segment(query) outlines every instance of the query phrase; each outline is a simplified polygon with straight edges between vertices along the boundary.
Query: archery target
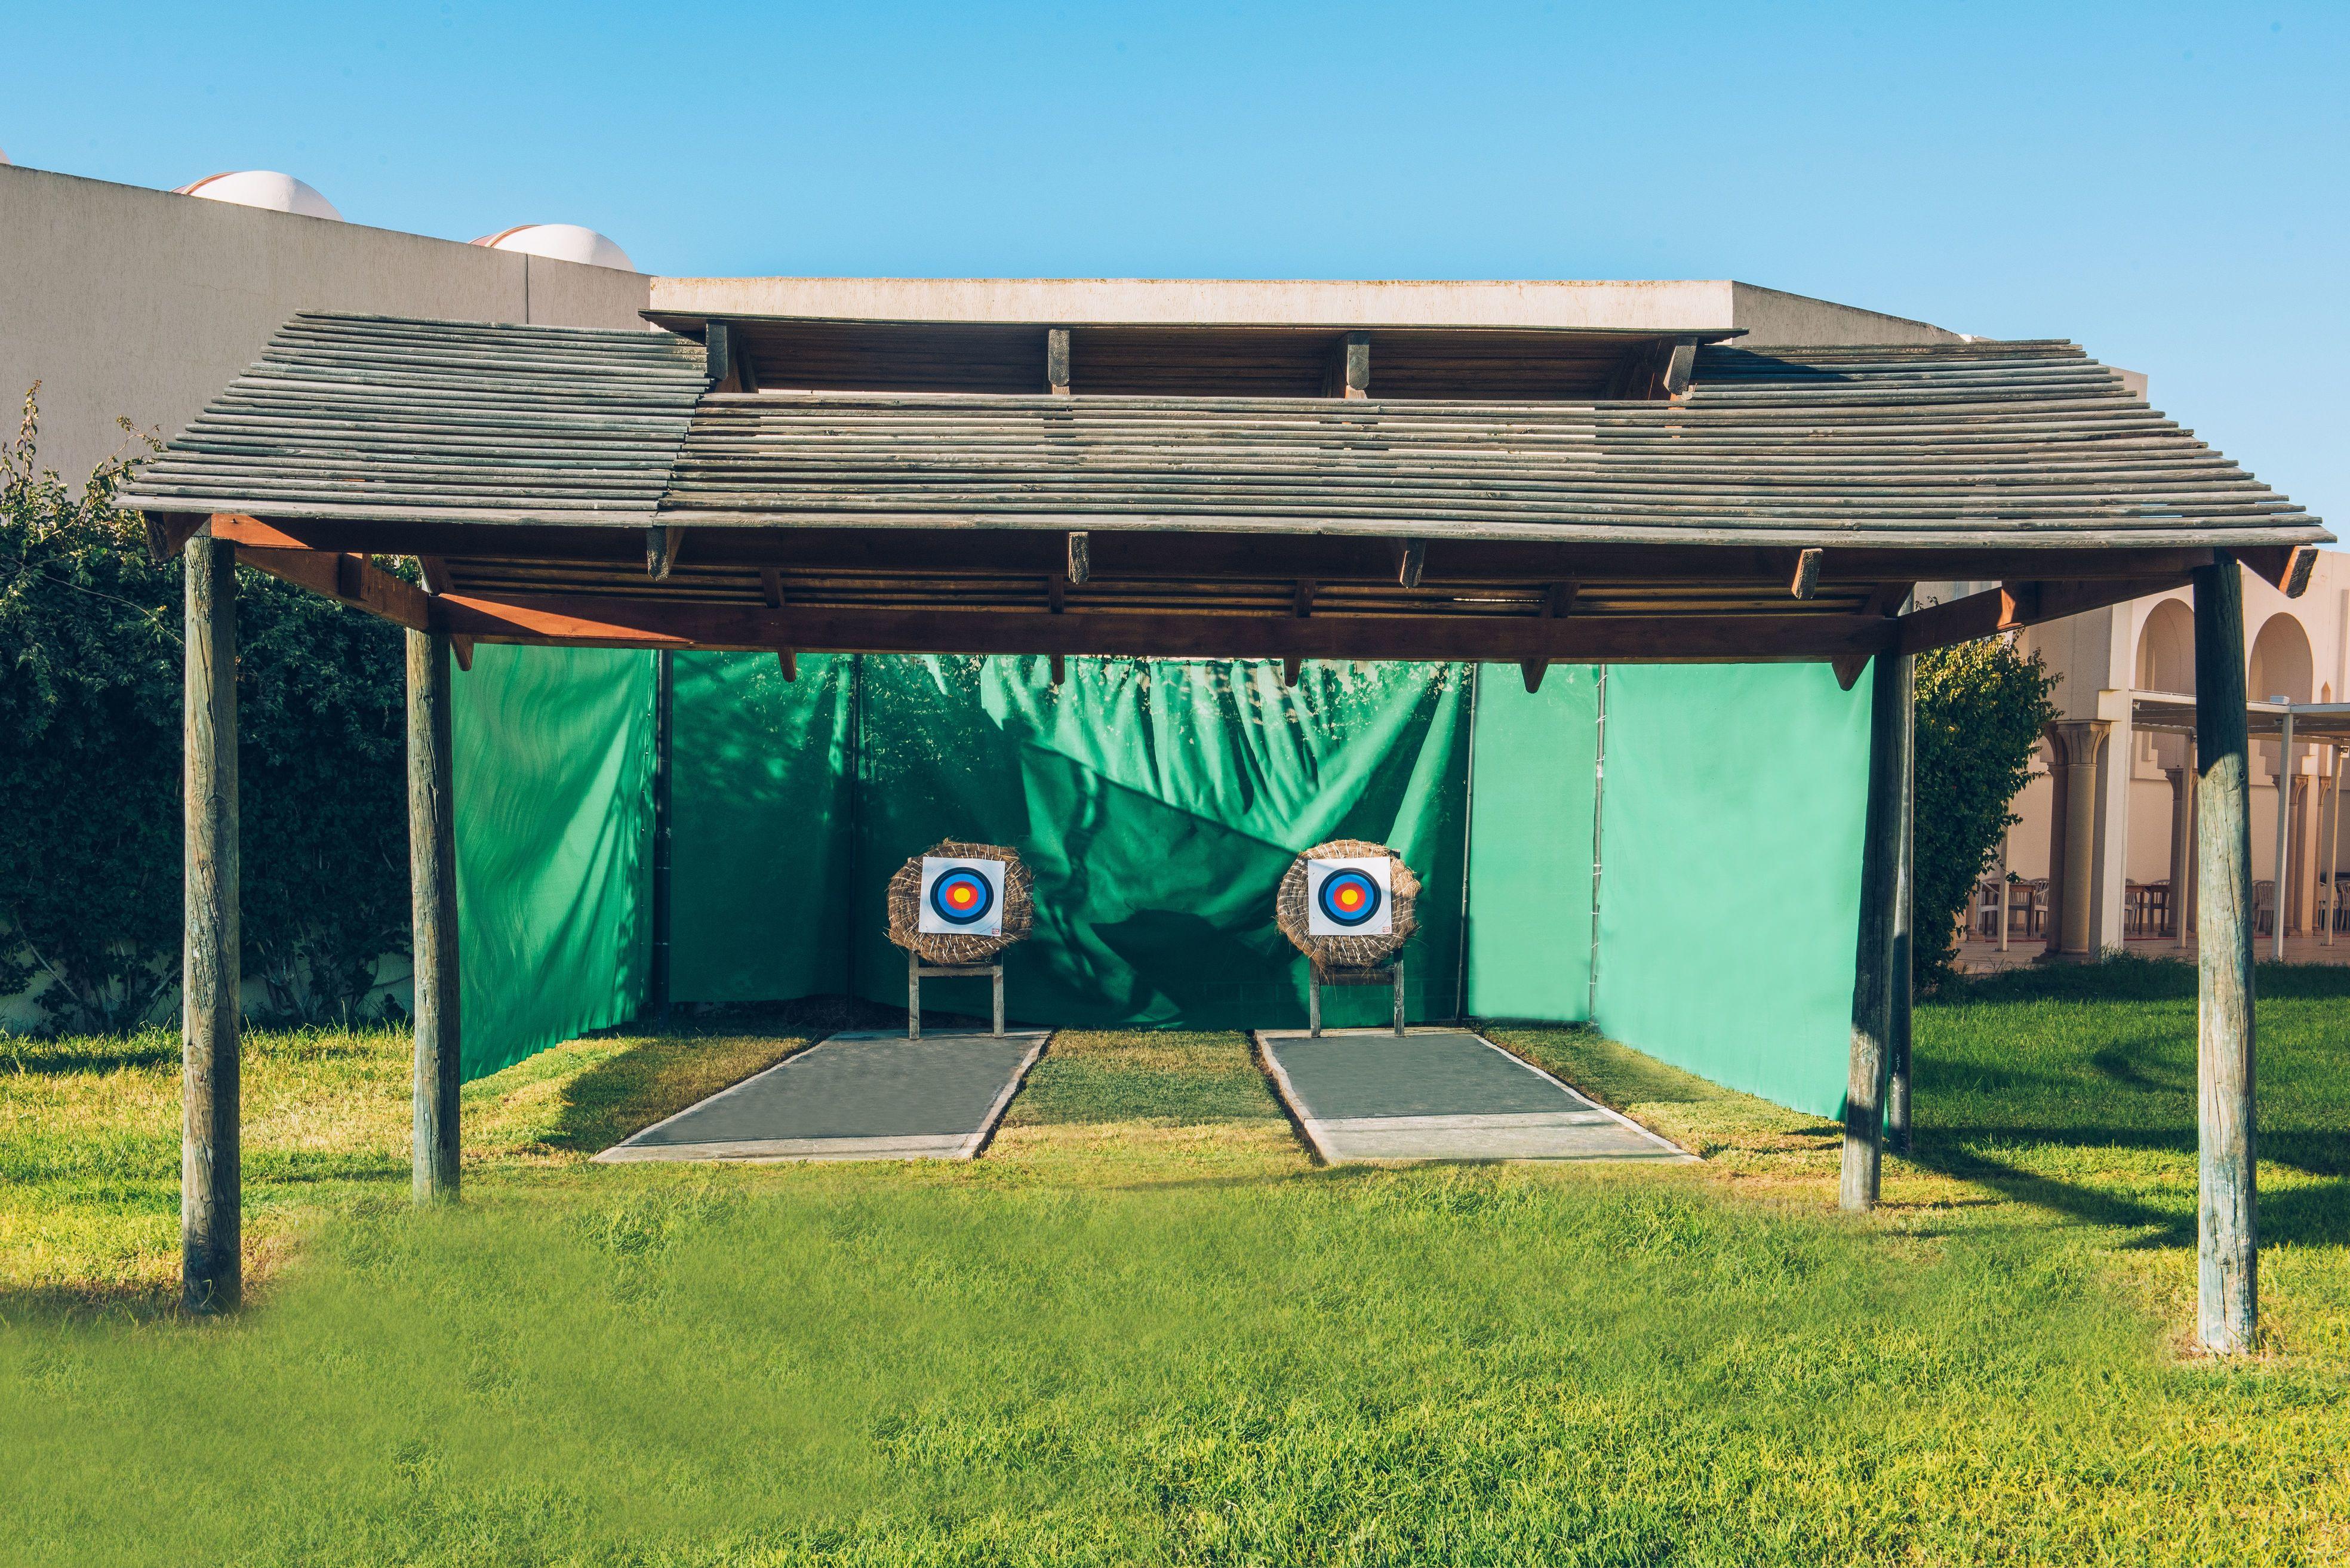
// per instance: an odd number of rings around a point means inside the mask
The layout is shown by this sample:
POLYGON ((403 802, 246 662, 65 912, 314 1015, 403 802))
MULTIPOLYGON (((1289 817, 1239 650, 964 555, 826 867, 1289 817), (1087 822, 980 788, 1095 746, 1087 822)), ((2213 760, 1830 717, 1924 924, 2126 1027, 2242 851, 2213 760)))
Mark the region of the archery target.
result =
POLYGON ((922 859, 917 929, 921 934, 998 936, 1003 929, 1005 864, 987 857, 968 859, 926 857, 922 859))
POLYGON ((1306 860, 1307 932, 1309 936, 1385 936, 1394 930, 1389 858, 1381 856, 1306 860))

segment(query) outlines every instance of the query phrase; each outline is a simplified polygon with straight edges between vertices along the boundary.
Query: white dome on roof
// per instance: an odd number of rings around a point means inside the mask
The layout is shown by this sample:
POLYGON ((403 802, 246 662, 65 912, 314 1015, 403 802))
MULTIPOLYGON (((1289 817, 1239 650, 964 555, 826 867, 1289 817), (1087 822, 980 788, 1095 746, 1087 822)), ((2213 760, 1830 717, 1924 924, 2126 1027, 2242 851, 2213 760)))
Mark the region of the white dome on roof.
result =
POLYGON ((342 222, 341 213, 315 188, 289 175, 273 171, 247 171, 217 174, 179 188, 176 192, 262 209, 342 222))
POLYGON ((522 224, 477 239, 471 243, 490 248, 631 272, 637 271, 626 252, 609 238, 587 227, 567 223, 522 224))

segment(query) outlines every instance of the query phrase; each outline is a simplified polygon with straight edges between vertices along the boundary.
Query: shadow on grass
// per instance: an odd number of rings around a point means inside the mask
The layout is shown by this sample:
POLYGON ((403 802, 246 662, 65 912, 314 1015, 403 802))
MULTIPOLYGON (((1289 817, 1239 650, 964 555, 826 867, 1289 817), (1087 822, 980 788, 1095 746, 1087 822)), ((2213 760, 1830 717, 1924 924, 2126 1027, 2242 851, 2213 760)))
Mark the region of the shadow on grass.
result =
MULTIPOLYGON (((2046 1000, 2131 1001, 2193 1000, 2198 992, 2198 971, 2194 963, 2131 954, 2088 963, 2019 967, 1987 976, 1957 978, 1944 983, 1927 1002, 1943 1006, 2046 1000)), ((2350 999, 2350 965, 2270 962, 2256 964, 2254 993, 2262 1000, 2350 999)))
MULTIPOLYGON (((2194 1246, 2198 1230, 2192 1206, 2158 1205, 2104 1187, 2036 1172, 1966 1144, 1968 1133, 1946 1131, 1922 1136, 1909 1160, 1923 1168, 1991 1189, 2004 1198, 2098 1226, 2147 1232, 2128 1244, 2138 1249, 2194 1246)), ((2258 1153, 2262 1163, 2288 1166, 2328 1179, 2314 1187, 2273 1188, 2258 1198, 2261 1242, 2320 1247, 2350 1247, 2350 1162, 2345 1160, 2339 1139, 2321 1135, 2287 1135, 2262 1137, 2258 1153)), ((2003 1141, 2089 1152, 2103 1148, 2194 1156, 2194 1135, 2149 1134, 2110 1137, 2094 1128, 2001 1129, 1989 1136, 2003 1141)))

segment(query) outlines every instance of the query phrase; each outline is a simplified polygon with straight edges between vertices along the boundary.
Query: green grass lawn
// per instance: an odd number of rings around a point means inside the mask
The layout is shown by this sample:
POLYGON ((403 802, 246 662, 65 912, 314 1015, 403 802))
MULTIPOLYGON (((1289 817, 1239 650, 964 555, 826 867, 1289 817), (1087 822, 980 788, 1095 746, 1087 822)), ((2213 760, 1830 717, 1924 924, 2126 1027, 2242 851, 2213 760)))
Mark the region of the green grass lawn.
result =
POLYGON ((581 1040, 467 1088, 467 1203, 424 1215, 407 1207, 405 1043, 385 1033, 260 1035, 247 1044, 248 1228, 255 1306, 227 1323, 186 1323, 169 1310, 176 1256, 176 1042, 0 1043, 0 1560, 52 1563, 847 1564, 1052 1563, 2327 1563, 2350 1552, 2350 972, 2264 970, 2261 1005, 2264 1353, 2225 1366, 2190 1352, 2194 1161, 2191 973, 2134 963, 1984 981, 1918 1012, 1918 1147, 1889 1166, 1884 1210, 1858 1222, 1833 1212, 1835 1128, 1709 1085, 1583 1030, 1496 1030, 1497 1039, 1707 1157, 1698 1167, 1315 1168, 1237 1034, 1061 1034, 981 1161, 961 1166, 589 1167, 589 1153, 854 1017, 808 1009, 725 1015, 658 1035, 581 1040))

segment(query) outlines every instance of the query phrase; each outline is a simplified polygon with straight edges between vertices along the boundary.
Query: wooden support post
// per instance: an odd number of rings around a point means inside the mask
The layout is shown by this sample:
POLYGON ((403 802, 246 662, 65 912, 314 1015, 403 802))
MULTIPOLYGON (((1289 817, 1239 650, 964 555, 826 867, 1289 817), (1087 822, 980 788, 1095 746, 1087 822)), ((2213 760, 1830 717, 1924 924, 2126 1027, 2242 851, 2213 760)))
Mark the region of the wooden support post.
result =
POLYGON ((1066 396, 1071 394, 1070 355, 1070 334, 1067 328, 1049 328, 1046 334, 1045 377, 1048 391, 1053 395, 1066 396))
POLYGON ((782 679, 786 682, 796 681, 796 666, 795 652, 790 649, 777 650, 777 654, 782 679))
POLYGON ((1069 533, 1066 541, 1066 581, 1073 586, 1084 586, 1090 578, 1089 534, 1081 530, 1069 533))
POLYGON ((1284 687, 1295 689, 1301 682, 1304 659, 1296 656, 1287 656, 1283 659, 1283 679, 1284 687))
POLYGON ((1370 364, 1370 338, 1367 332, 1353 332, 1347 336, 1341 353, 1340 378, 1342 397, 1346 399, 1364 399, 1369 395, 1370 364))
POLYGON ((1839 1205, 1849 1212, 1873 1210, 1879 1192, 1884 1128, 1884 1096, 1893 1020, 1896 910, 1898 892, 1900 797, 1909 769, 1906 752, 1910 732, 1904 714, 1908 691, 1905 660, 1887 652, 1876 656, 1872 683, 1870 751, 1847 1089, 1845 1106, 1839 1205))
POLYGON ((1426 547, 1426 541, 1415 539, 1407 542, 1401 548, 1399 567, 1399 585, 1407 589, 1419 588, 1424 568, 1426 547))
POLYGON ((439 629, 406 632, 408 791, 414 992, 412 1195, 418 1204, 453 1200, 458 1194, 460 1176, 461 1018, 451 729, 450 635, 439 629))
POLYGON ((1886 1107, 1888 1146, 1905 1156, 1911 1151, 1911 1055, 1914 967, 1915 826, 1914 655, 1900 655, 1901 774, 1897 802, 1898 836, 1889 1017, 1887 1091, 1886 1107))
POLYGON ((184 539, 183 877, 183 978, 182 1303, 198 1314, 234 1310, 241 1302, 240 1020, 241 953, 234 545, 197 534, 184 539))
POLYGON ((1066 656, 1060 653, 1049 654, 1049 672, 1050 683, 1056 688, 1062 685, 1066 680, 1066 656))
POLYGON ((2228 1354, 2251 1348, 2257 1324, 2257 1236, 2254 1124, 2253 936, 2251 924, 2248 747, 2241 575, 2235 561, 2224 558, 2194 573, 2197 752, 2199 1175, 2199 1339, 2209 1349, 2228 1354))

